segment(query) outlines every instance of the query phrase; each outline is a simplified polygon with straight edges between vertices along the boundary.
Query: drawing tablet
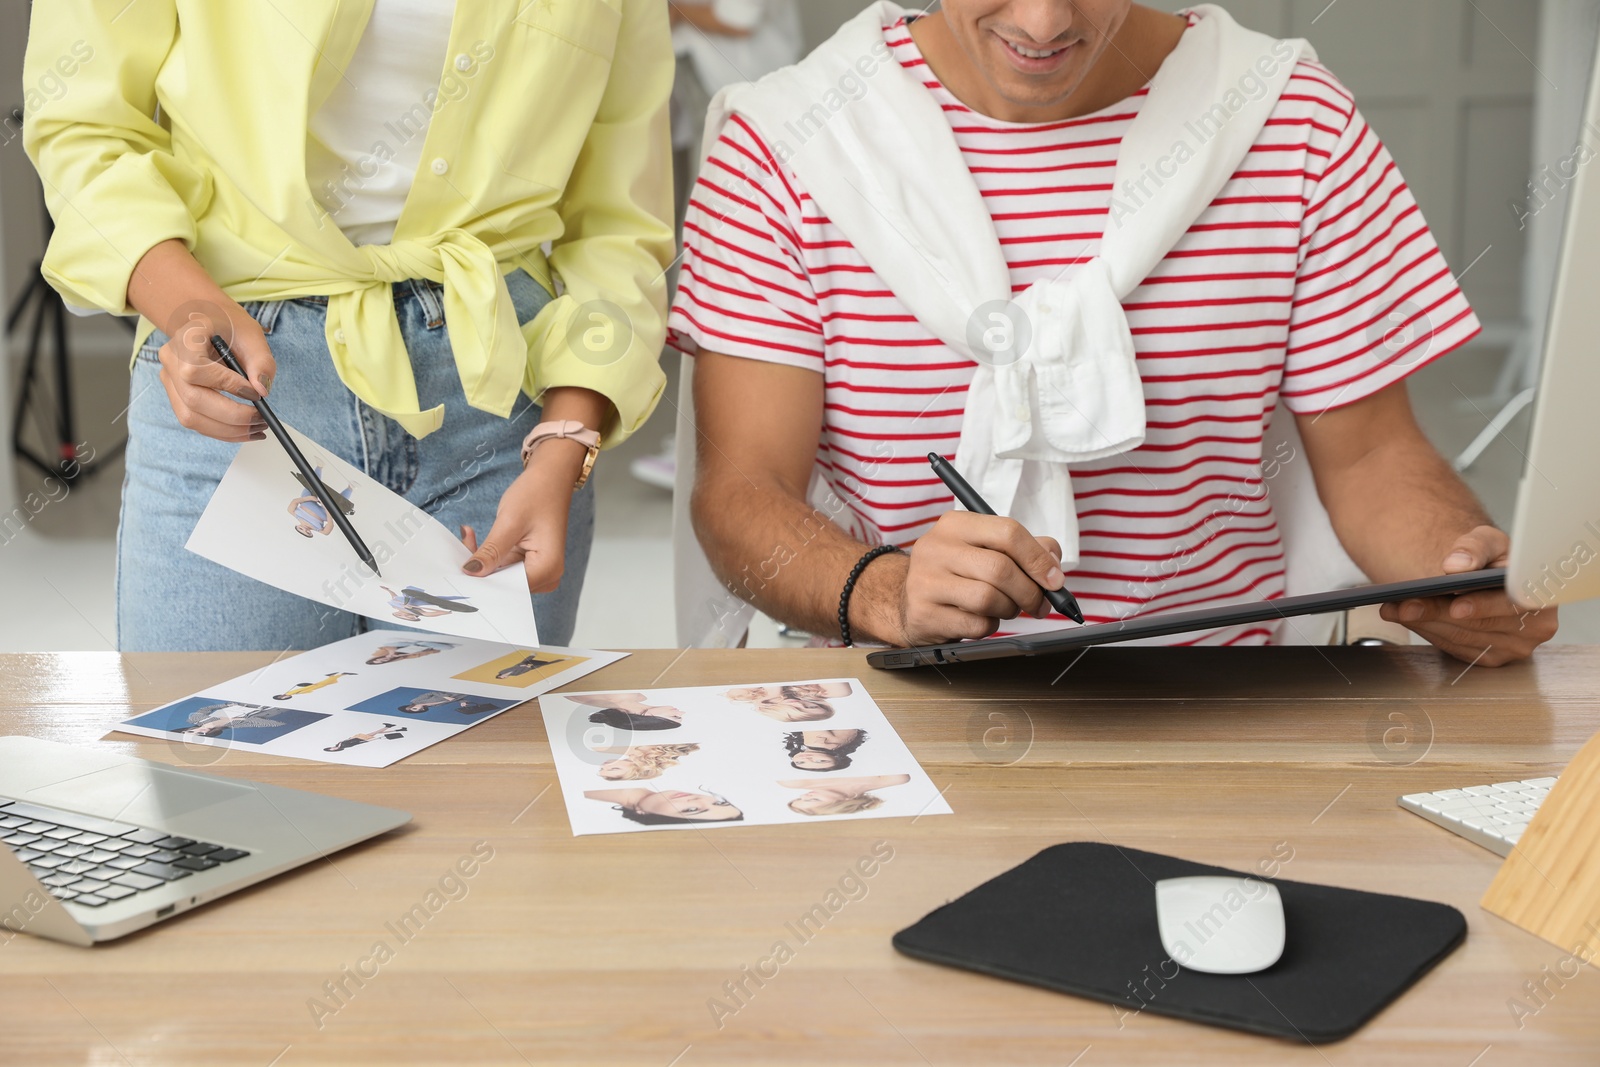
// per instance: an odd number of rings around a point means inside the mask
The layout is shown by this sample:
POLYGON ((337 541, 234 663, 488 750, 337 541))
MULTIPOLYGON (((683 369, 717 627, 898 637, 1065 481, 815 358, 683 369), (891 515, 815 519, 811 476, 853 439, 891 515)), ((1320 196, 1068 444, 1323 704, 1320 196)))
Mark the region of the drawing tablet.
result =
POLYGON ((1290 617, 1340 612, 1367 605, 1504 588, 1506 571, 1501 568, 1443 576, 1180 612, 1158 613, 1111 623, 1072 627, 1048 632, 870 652, 868 664, 879 669, 894 669, 992 659, 1041 655, 1092 646, 1236 625, 1278 621, 1290 617))
MULTIPOLYGON (((1144 1011, 1313 1044, 1342 1039, 1359 1029, 1459 946, 1468 932, 1464 915, 1447 905, 1408 898, 1271 878, 1283 902, 1287 937, 1282 958, 1262 972, 1226 976, 1184 969, 1165 952, 1158 926, 1154 884, 1164 879, 1197 875, 1260 876, 1100 842, 1077 842, 1051 846, 893 935, 894 948, 913 957, 1109 1003, 1115 1007, 1119 1026, 1134 1025, 1144 1011)), ((1221 934, 1228 919, 1223 916, 1195 931, 1197 941, 1221 934)))

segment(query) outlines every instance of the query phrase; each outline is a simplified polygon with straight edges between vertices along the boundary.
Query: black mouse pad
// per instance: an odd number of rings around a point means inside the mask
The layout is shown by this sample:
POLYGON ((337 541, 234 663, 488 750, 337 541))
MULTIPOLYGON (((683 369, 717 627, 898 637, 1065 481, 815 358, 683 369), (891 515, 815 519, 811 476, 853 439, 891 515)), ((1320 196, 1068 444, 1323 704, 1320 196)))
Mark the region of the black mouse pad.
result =
POLYGON ((1082 842, 1052 846, 895 934, 894 947, 907 955, 1104 1001, 1129 1014, 1145 1011, 1311 1043, 1340 1040, 1358 1029, 1465 940, 1465 917, 1454 907, 1406 898, 1269 878, 1102 843, 1082 842), (1220 975, 1184 970, 1164 951, 1157 924, 1154 882, 1196 874, 1249 877, 1271 882, 1278 888, 1285 912, 1286 944, 1279 962, 1253 975, 1220 975))

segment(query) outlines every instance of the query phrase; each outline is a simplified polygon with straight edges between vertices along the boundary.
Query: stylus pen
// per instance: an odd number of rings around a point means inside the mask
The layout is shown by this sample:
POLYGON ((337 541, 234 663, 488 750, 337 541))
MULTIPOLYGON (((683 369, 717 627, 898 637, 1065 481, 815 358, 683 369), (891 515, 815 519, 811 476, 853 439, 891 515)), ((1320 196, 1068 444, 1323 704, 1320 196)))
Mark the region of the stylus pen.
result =
MULTIPOLYGON (((927 457, 934 471, 945 485, 950 489, 959 503, 970 512, 981 515, 994 516, 994 511, 951 464, 937 453, 930 452, 927 457)), ((1048 590, 1041 587, 1045 596, 1056 609, 1079 624, 1083 624, 1085 619, 1075 598, 1064 586, 1058 590, 1048 590)))
MULTIPOLYGON (((337 503, 334 495, 319 478, 272 409, 264 399, 253 400, 254 406, 298 469, 310 491, 316 496, 360 559, 376 576, 381 577, 375 559, 337 503)), ((248 377, 224 340, 215 334, 210 340, 222 363, 248 381, 248 377)))

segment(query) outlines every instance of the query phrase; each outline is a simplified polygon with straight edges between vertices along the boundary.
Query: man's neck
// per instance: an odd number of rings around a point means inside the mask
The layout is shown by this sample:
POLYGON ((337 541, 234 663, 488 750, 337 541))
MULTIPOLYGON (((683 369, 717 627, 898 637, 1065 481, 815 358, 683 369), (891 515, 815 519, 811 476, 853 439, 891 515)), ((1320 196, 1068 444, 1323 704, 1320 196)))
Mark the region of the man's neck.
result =
POLYGON ((965 52, 940 11, 914 20, 909 27, 914 41, 938 81, 970 109, 1000 121, 1019 123, 1044 123, 1080 117, 1107 108, 1128 97, 1146 85, 1178 43, 1188 23, 1181 17, 1163 13, 1136 4, 1105 50, 1076 87, 1061 99, 1042 105, 1025 104, 1004 97, 965 52))

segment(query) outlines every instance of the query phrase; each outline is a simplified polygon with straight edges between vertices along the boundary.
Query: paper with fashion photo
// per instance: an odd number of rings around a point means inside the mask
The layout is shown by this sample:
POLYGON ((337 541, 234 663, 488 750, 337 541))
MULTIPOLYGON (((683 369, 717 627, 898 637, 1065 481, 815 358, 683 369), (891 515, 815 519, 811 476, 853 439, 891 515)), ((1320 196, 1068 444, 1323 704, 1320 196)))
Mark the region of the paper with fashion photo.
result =
POLYGON ((514 566, 483 578, 468 577, 460 571, 471 555, 461 541, 435 518, 291 428, 292 438, 373 555, 382 576, 375 576, 359 559, 325 507, 275 437, 242 445, 186 544, 187 549, 228 568, 287 592, 390 624, 399 623, 441 633, 534 647, 539 641, 523 569, 514 566))
POLYGON ((574 835, 832 821, 950 813, 950 807, 858 679, 827 679, 815 681, 724 686, 548 694, 539 701, 574 835))
POLYGON ((567 649, 526 648, 411 631, 374 630, 322 647, 286 657, 250 673, 205 689, 202 693, 132 717, 117 726, 121 732, 223 748, 235 746, 280 756, 368 767, 384 767, 623 658, 625 653, 567 649))

